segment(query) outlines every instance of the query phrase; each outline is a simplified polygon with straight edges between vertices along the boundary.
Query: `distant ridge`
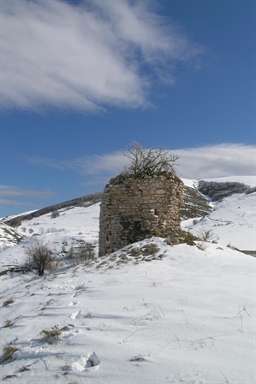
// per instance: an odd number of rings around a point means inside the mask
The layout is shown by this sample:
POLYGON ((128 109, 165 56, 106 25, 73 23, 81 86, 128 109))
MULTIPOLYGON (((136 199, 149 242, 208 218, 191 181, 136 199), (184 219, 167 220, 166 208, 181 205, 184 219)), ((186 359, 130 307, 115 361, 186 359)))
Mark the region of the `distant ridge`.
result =
MULTIPOLYGON (((60 203, 37 210, 26 214, 22 214, 11 218, 2 220, 6 224, 10 226, 15 228, 21 225, 23 220, 30 220, 37 217, 65 208, 69 208, 78 206, 82 206, 87 207, 94 204, 100 202, 104 191, 102 191, 87 195, 60 203)), ((194 188, 184 185, 184 196, 183 194, 184 204, 180 209, 180 213, 182 220, 207 215, 211 210, 211 208, 208 199, 201 194, 194 188)))
POLYGON ((36 211, 30 212, 32 213, 17 216, 9 220, 3 220, 5 224, 7 224, 12 227, 16 227, 20 225, 21 224, 23 220, 30 220, 37 217, 65 208, 73 207, 78 206, 82 206, 87 207, 91 205, 95 204, 101 201, 102 196, 103 192, 102 191, 87 195, 60 203, 40 209, 36 211))
MULTIPOLYGON (((233 183, 225 183, 221 182, 215 183, 203 181, 205 195, 197 189, 200 180, 186 180, 184 187, 184 203, 180 209, 180 216, 185 229, 196 235, 201 228, 212 228, 218 238, 229 238, 228 231, 230 227, 239 226, 239 232, 236 238, 233 242, 237 248, 246 250, 246 253, 255 256, 255 243, 252 243, 253 235, 248 235, 253 225, 253 206, 246 208, 246 218, 251 211, 252 218, 248 225, 248 231, 244 231, 244 221, 246 219, 240 210, 240 205, 248 200, 250 194, 255 193, 255 186, 249 181, 245 181, 252 187, 245 189, 247 185, 239 183, 235 189, 233 183), (221 192, 218 209, 222 209, 221 218, 214 214, 212 193, 220 195, 221 192), (238 200, 228 202, 223 195, 223 191, 226 197, 239 192, 238 200), (226 207, 231 204, 233 213, 225 211, 226 207), (241 196, 240 187, 244 191, 241 196), (227 214, 231 219, 226 219, 227 214)), ((99 215, 99 208, 98 203, 102 200, 103 191, 91 194, 87 195, 50 206, 34 211, 26 212, 17 216, 6 217, 0 221, 0 250, 17 244, 24 238, 29 238, 34 235, 41 235, 43 230, 49 231, 53 233, 56 231, 64 231, 64 228, 75 226, 75 237, 78 233, 80 238, 82 232, 88 235, 91 230, 88 226, 87 206, 90 212, 95 211, 93 235, 94 242, 97 242, 97 238, 98 224, 95 225, 99 215), (62 220, 70 215, 72 221, 62 220), (49 226, 43 225, 44 221, 48 222, 50 218, 49 226)))
MULTIPOLYGON (((211 212, 211 207, 209 203, 209 200, 217 201, 223 198, 231 195, 235 193, 251 193, 255 191, 255 187, 251 188, 247 184, 236 182, 212 182, 201 180, 199 180, 197 188, 191 187, 184 185, 184 196, 183 194, 184 204, 180 209, 180 213, 182 220, 196 217, 205 216, 211 212)), ((1 220, 6 224, 14 228, 20 226, 23 220, 29 220, 65 208, 80 206, 87 207, 96 203, 100 202, 104 191, 100 191, 87 195, 50 206, 22 215, 17 216, 10 219, 1 220)))

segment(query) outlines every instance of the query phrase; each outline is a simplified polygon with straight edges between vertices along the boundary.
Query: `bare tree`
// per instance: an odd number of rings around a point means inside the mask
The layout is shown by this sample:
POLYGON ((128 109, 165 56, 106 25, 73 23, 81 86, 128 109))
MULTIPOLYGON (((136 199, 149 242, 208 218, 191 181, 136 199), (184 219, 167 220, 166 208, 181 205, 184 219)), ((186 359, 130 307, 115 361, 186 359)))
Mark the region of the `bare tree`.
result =
POLYGON ((57 264, 53 256, 53 253, 49 247, 43 243, 38 241, 39 240, 35 240, 32 245, 31 245, 27 248, 26 248, 25 252, 28 258, 27 262, 29 266, 37 270, 38 275, 40 276, 44 275, 44 273, 45 269, 51 271, 55 269, 56 269, 57 264))
POLYGON ((211 230, 213 229, 209 229, 207 230, 202 229, 198 231, 197 236, 199 240, 204 242, 208 242, 212 241, 215 237, 215 235, 213 231, 211 230))
POLYGON ((135 178, 140 178, 151 177, 157 174, 162 172, 166 172, 176 174, 174 167, 174 163, 178 158, 178 156, 172 154, 171 155, 169 151, 162 148, 157 149, 157 148, 144 149, 140 144, 136 142, 132 142, 131 145, 124 154, 124 155, 130 159, 130 164, 124 167, 122 175, 127 176, 131 175, 135 178))

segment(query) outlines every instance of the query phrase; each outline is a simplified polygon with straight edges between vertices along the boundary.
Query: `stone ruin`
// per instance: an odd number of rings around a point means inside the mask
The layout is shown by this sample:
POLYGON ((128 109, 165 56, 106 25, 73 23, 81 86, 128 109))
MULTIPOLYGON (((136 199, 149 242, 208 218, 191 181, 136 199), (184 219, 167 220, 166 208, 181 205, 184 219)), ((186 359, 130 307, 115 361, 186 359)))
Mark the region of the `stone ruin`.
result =
POLYGON ((148 238, 155 236, 171 238, 173 243, 179 243, 178 239, 181 232, 179 210, 183 202, 183 183, 175 174, 168 172, 162 172, 150 177, 141 179, 137 179, 120 175, 110 180, 105 188, 101 202, 100 219, 99 250, 99 256, 104 256, 120 249, 129 244, 148 238))

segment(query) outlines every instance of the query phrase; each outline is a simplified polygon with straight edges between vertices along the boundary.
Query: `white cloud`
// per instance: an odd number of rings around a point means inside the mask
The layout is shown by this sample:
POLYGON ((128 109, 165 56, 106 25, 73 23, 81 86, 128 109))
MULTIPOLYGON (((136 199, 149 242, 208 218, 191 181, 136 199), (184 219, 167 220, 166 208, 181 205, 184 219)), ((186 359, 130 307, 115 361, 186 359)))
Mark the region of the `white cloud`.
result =
MULTIPOLYGON (((191 179, 214 178, 226 176, 242 176, 247 175, 252 176, 256 174, 256 146, 240 144, 228 144, 223 144, 193 148, 188 148, 173 150, 169 152, 178 156, 176 171, 180 177, 191 179)), ((122 171, 123 167, 129 161, 120 150, 114 153, 97 155, 59 162, 53 160, 41 159, 30 159, 34 164, 48 166, 65 170, 73 170, 89 177, 87 183, 92 184, 94 179, 96 183, 104 177, 107 183, 109 177, 114 177, 122 171)))
POLYGON ((26 202, 26 203, 19 201, 15 200, 5 199, 0 198, 0 203, 3 207, 4 205, 17 206, 35 206, 35 204, 30 202, 26 202))
MULTIPOLYGON (((221 177, 224 176, 255 175, 256 167, 256 147, 251 145, 235 144, 218 144, 220 145, 206 146, 195 148, 187 148, 175 150, 170 150, 170 152, 178 156, 176 171, 180 177, 191 179, 192 178, 196 179, 221 177)), ((89 174, 103 172, 107 172, 113 175, 118 174, 128 159, 120 152, 116 152, 116 153, 104 155, 96 155, 90 159, 86 158, 83 163, 81 158, 81 163, 84 167, 83 172, 89 174)))
POLYGON ((73 161, 71 162, 67 161, 61 162, 56 161, 56 160, 41 156, 39 157, 31 157, 27 159, 29 162, 35 164, 33 165, 45 166, 51 168, 62 170, 66 170, 67 168, 71 168, 72 170, 72 165, 73 161))
POLYGON ((121 170, 124 165, 127 161, 122 152, 115 152, 111 154, 96 155, 92 156, 85 156, 87 157, 77 159, 71 162, 66 163, 75 170, 79 170, 81 173, 89 175, 99 174, 103 172, 111 174, 118 174, 121 170))
POLYGON ((9 0, 1 2, 1 55, 1 99, 4 108, 40 109, 46 106, 79 109, 85 111, 97 111, 109 105, 124 107, 144 107, 149 105, 148 96, 153 79, 164 79, 171 82, 175 81, 173 71, 181 63, 193 63, 201 56, 203 49, 192 42, 175 27, 167 24, 166 19, 155 13, 150 6, 151 2, 145 0, 131 1, 127 0, 111 1, 87 0, 75 5, 59 0, 9 0), (149 76, 143 76, 143 70, 146 65, 149 76))
POLYGON ((175 153, 180 157, 178 161, 180 165, 177 170, 181 177, 188 178, 195 178, 199 179, 206 178, 211 178, 227 176, 236 176, 255 175, 256 167, 256 146, 240 144, 221 144, 219 145, 207 146, 196 148, 192 148, 175 150, 175 153))
POLYGON ((53 159, 42 157, 32 157, 28 158, 29 162, 35 165, 42 166, 65 171, 68 170, 72 170, 82 174, 93 175, 103 173, 108 173, 112 174, 115 173, 119 173, 122 167, 127 161, 122 152, 115 152, 110 154, 86 156, 74 159, 62 161, 58 161, 53 159))
POLYGON ((21 197, 40 198, 49 198, 53 196, 55 195, 50 191, 48 190, 39 191, 33 190, 25 190, 15 186, 0 185, 0 193, 1 197, 21 197))

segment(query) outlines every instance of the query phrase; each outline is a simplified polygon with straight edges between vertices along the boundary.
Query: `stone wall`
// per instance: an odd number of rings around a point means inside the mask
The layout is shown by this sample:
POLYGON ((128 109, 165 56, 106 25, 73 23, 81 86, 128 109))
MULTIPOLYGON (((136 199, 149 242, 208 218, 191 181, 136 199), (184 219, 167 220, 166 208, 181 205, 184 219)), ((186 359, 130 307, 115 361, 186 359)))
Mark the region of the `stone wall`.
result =
POLYGON ((181 180, 171 173, 164 173, 152 177, 143 179, 124 178, 121 174, 110 181, 105 187, 101 203, 100 218, 99 256, 111 253, 129 244, 154 236, 169 237, 179 236, 180 224, 179 208, 181 207, 183 200, 183 184, 181 180))

